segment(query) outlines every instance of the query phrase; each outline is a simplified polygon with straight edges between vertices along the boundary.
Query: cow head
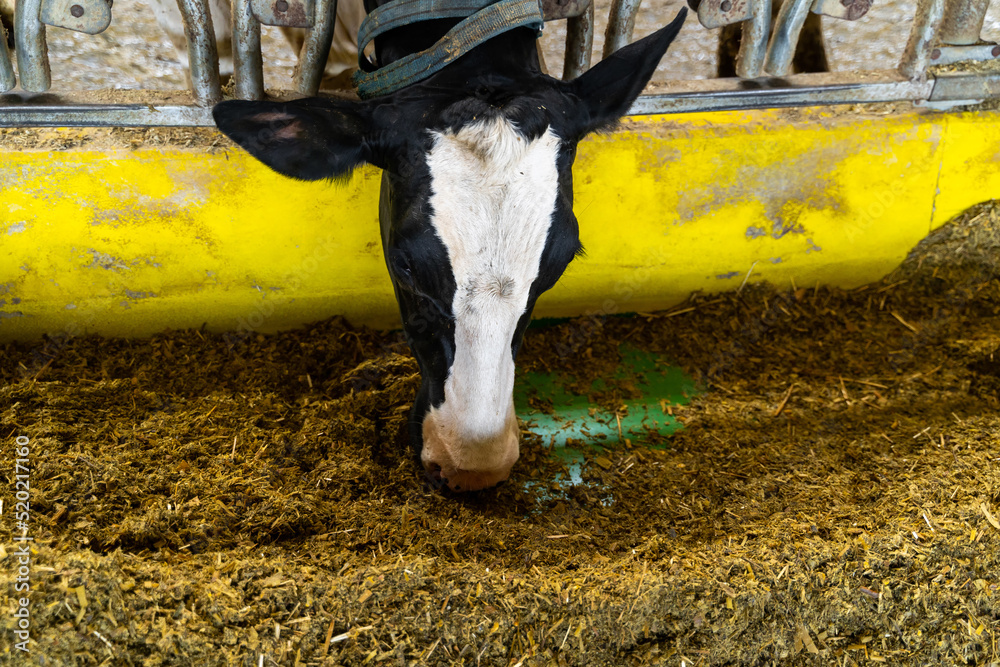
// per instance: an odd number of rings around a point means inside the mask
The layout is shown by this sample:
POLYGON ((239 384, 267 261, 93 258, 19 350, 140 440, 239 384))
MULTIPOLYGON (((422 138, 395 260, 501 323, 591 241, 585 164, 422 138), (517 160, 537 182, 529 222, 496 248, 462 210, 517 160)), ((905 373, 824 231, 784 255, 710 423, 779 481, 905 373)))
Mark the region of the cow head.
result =
POLYGON ((365 161, 383 169, 380 215, 384 257, 397 296, 406 336, 421 369, 422 383, 410 417, 411 439, 429 475, 459 492, 487 488, 507 478, 518 456, 519 431, 513 403, 514 361, 537 297, 554 285, 581 248, 573 209, 572 167, 578 143, 586 134, 611 127, 630 108, 683 23, 683 12, 671 25, 621 50, 573 81, 563 82, 540 73, 532 32, 521 28, 491 40, 427 80, 390 95, 366 101, 315 98, 286 102, 222 102, 213 111, 218 127, 244 149, 281 174, 303 180, 344 178, 365 161))

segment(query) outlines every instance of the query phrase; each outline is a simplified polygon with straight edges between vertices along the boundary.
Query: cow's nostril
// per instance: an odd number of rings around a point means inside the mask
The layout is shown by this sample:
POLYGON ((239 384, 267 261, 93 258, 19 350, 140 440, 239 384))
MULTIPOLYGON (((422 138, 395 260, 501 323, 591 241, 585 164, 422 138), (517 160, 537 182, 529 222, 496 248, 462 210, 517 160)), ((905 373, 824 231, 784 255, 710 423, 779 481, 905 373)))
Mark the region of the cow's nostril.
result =
POLYGON ((449 480, 442 477, 442 468, 436 464, 432 466, 428 466, 424 469, 423 476, 426 486, 431 489, 438 490, 447 485, 449 480))

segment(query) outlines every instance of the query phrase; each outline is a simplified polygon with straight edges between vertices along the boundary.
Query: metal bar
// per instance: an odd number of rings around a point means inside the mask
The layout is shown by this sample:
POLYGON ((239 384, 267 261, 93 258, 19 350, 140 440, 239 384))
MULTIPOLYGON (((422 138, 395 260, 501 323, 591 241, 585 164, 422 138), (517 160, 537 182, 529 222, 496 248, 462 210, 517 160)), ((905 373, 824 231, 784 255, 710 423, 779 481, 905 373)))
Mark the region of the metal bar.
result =
POLYGON ((854 21, 864 16, 870 9, 872 0, 815 0, 811 12, 818 14, 846 20, 854 21))
POLYGON ((609 15, 609 19, 606 30, 602 57, 606 58, 613 53, 631 42, 633 35, 636 15, 642 0, 613 0, 609 15))
POLYGON ((912 80, 924 80, 927 75, 926 71, 931 58, 931 53, 935 37, 940 27, 943 17, 945 0, 918 0, 913 26, 899 66, 900 73, 912 80))
POLYGON ((257 20, 266 25, 282 27, 312 28, 315 21, 315 0, 250 0, 251 10, 257 20))
POLYGON ((933 87, 933 81, 915 82, 904 79, 896 71, 872 71, 864 82, 850 79, 850 73, 799 74, 777 79, 757 79, 752 88, 742 79, 714 79, 685 82, 683 87, 667 88, 666 92, 639 97, 629 111, 629 115, 640 115, 813 106, 920 100, 929 98, 933 87))
POLYGON ((960 100, 979 101, 1000 96, 1000 77, 999 73, 974 75, 955 73, 956 74, 939 75, 933 79, 933 89, 928 99, 932 102, 954 100, 960 100))
POLYGON ((218 52, 208 0, 176 0, 183 19, 185 35, 188 43, 189 63, 192 92, 198 105, 210 106, 220 101, 222 96, 219 75, 218 52))
POLYGON ((1000 57, 1000 45, 987 43, 983 44, 956 46, 942 46, 931 50, 931 65, 947 65, 963 61, 992 61, 1000 57))
POLYGON ((736 74, 741 78, 749 79, 760 77, 763 73, 768 39, 770 34, 771 16, 771 0, 750 0, 752 8, 751 20, 742 23, 742 37, 736 65, 736 74))
POLYGON ((232 7, 234 75, 236 97, 245 100, 258 100, 264 96, 260 23, 252 13, 249 0, 233 0, 232 7))
POLYGON ((978 43, 990 0, 946 0, 944 15, 940 30, 940 41, 945 44, 954 45, 970 45, 978 43))
POLYGON ((594 2, 591 1, 583 15, 567 19, 567 32, 563 76, 563 80, 567 81, 577 77, 590 68, 593 47, 594 27, 594 2))
POLYGON ((145 104, 94 105, 86 104, 6 105, 0 98, 0 127, 172 127, 214 127, 210 108, 179 105, 154 106, 145 104))
POLYGON ((48 90, 51 84, 51 77, 45 35, 45 27, 39 19, 41 0, 19 0, 15 7, 15 29, 16 41, 15 45, 18 71, 22 88, 27 91, 36 92, 43 92, 48 90))
POLYGON ((548 21, 562 19, 579 16, 585 12, 591 0, 541 0, 543 11, 544 20, 548 21))
POLYGON ((92 35, 102 33, 110 24, 112 19, 111 0, 42 0, 39 20, 47 26, 57 27, 92 35))
POLYGON ((754 0, 689 0, 689 5, 697 11, 698 19, 702 26, 708 30, 744 22, 750 20, 753 16, 755 4, 754 0))
POLYGON ((333 38, 338 0, 318 0, 316 7, 315 21, 313 26, 308 32, 299 56, 299 61, 294 74, 294 86, 300 93, 311 96, 316 95, 323 77, 333 38))
POLYGON ((812 0, 785 0, 779 11, 765 60, 764 71, 773 76, 784 76, 790 73, 792 62, 802 28, 812 4, 812 0))
MULTIPOLYGON (((980 74, 966 73, 940 74, 925 81, 909 81, 894 70, 870 72, 864 82, 849 79, 850 73, 799 74, 779 79, 764 78, 756 80, 752 88, 742 79, 711 79, 670 84, 658 94, 639 96, 628 115, 653 115, 698 112, 855 104, 908 101, 912 102, 986 99, 1000 97, 1000 74, 980 74)), ((176 105, 153 106, 145 104, 59 104, 29 105, 16 95, 0 96, 0 127, 146 127, 163 126, 214 127, 211 110, 203 107, 176 105)))
POLYGON ((16 84, 16 80, 7 44, 6 34, 4 28, 0 25, 0 94, 13 88, 16 84))

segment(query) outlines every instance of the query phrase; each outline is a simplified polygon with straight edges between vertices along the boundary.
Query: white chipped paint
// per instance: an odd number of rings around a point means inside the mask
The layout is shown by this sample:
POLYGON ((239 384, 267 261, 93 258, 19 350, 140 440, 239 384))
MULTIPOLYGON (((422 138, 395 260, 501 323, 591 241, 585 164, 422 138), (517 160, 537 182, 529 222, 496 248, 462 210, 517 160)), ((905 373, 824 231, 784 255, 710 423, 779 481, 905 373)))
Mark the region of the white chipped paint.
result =
POLYGON ((83 268, 94 269, 98 268, 113 271, 120 271, 129 268, 128 264, 122 259, 101 251, 94 249, 88 249, 84 252, 90 253, 94 259, 87 265, 83 268))
POLYGON ((447 249, 457 287, 452 306, 455 317, 455 358, 445 383, 443 404, 429 413, 427 419, 452 442, 446 444, 453 464, 460 469, 473 470, 513 464, 517 457, 517 429, 512 397, 515 370, 510 348, 518 320, 525 311, 531 285, 536 278, 555 207, 558 188, 557 160, 560 140, 550 129, 531 142, 519 135, 508 121, 499 119, 469 126, 456 133, 437 133, 427 159, 432 181, 432 224, 447 249))

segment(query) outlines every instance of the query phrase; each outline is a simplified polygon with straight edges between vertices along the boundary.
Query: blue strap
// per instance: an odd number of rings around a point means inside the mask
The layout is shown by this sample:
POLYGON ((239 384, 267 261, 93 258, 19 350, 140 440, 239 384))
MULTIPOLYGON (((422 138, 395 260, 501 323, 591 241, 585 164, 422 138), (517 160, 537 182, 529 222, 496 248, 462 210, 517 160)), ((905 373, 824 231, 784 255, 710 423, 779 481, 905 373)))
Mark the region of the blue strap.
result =
POLYGON ((359 70, 354 76, 359 96, 364 99, 385 95, 427 78, 491 38, 518 27, 530 27, 540 32, 543 26, 543 16, 539 0, 500 0, 494 4, 482 5, 492 0, 397 0, 380 8, 390 10, 371 14, 376 18, 367 26, 364 22, 359 32, 359 63, 364 59, 363 52, 368 43, 378 35, 396 27, 419 21, 440 18, 467 16, 470 9, 478 5, 480 9, 456 25, 429 49, 402 58, 374 71, 359 70), (396 15, 390 8, 401 7, 400 15, 396 15))
POLYGON ((375 37, 391 30, 421 21, 446 18, 466 18, 496 1, 494 0, 394 0, 375 9, 365 17, 359 28, 358 37, 358 45, 359 67, 365 71, 372 71, 377 68, 364 55, 366 48, 375 37))

